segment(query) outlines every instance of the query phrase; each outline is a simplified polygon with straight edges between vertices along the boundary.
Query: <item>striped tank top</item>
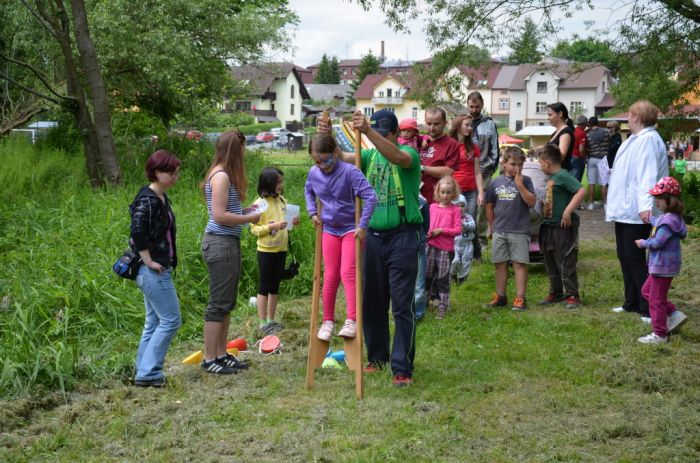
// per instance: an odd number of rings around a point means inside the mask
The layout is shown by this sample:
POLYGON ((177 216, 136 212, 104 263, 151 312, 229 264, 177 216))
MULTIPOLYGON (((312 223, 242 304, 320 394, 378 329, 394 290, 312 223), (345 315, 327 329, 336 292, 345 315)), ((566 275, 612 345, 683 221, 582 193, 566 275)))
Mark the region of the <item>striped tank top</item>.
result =
MULTIPOLYGON (((206 200, 209 219, 205 229, 205 233, 217 235, 224 235, 241 236, 242 229, 242 225, 230 226, 221 225, 214 220, 212 210, 212 192, 210 183, 210 179, 215 175, 225 171, 221 170, 213 173, 206 182, 204 189, 206 200)), ((242 208, 238 191, 233 184, 230 184, 228 191, 228 199, 226 212, 242 215, 242 208)))

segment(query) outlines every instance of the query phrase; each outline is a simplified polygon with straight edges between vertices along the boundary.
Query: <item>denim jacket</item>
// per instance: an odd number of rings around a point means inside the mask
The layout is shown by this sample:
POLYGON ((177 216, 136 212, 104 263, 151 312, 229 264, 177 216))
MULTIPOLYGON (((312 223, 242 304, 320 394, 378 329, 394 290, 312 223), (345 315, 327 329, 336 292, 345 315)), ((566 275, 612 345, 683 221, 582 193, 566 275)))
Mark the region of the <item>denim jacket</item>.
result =
POLYGON ((642 247, 649 249, 648 262, 649 274, 653 275, 669 277, 679 275, 681 264, 681 246, 680 241, 686 237, 687 233, 687 227, 680 215, 671 213, 665 213, 657 217, 652 217, 651 222, 654 227, 650 238, 646 240, 642 240, 642 247))
POLYGON ((177 263, 175 219, 168 196, 164 194, 165 200, 165 205, 160 199, 155 192, 145 185, 138 193, 130 206, 131 222, 131 246, 135 253, 148 248, 152 260, 166 267, 176 267, 177 263), (172 260, 170 254, 170 247, 167 236, 169 222, 168 212, 172 218, 171 233, 173 252, 172 260))

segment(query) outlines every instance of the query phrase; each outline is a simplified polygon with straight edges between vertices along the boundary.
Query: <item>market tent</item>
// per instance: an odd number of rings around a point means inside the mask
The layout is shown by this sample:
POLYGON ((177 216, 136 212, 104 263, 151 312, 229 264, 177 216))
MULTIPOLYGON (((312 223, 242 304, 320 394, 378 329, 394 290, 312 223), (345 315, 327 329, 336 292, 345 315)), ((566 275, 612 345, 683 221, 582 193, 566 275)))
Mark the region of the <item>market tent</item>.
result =
POLYGON ((523 143, 524 141, 525 140, 518 139, 505 134, 499 136, 499 144, 514 144, 523 143))

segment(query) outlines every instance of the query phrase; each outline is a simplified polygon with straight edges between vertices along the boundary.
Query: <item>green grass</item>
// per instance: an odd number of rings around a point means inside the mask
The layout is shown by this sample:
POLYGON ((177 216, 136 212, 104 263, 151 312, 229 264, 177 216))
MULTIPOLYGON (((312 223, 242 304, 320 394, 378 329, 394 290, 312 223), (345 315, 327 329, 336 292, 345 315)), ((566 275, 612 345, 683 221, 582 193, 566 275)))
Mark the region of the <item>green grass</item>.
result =
MULTIPOLYGON (((173 193, 184 256, 176 281, 185 320, 168 356, 166 368, 170 384, 165 390, 138 389, 128 385, 143 317, 139 290, 111 275, 108 267, 122 247, 128 221, 125 208, 135 192, 136 180, 123 189, 93 193, 69 182, 46 194, 29 186, 13 201, 3 201, 0 249, 5 267, 0 272, 0 295, 11 300, 0 312, 0 371, 5 401, 0 402, 0 461, 332 461, 577 462, 698 461, 700 457, 700 345, 698 280, 700 241, 694 228, 685 244, 684 273, 674 281, 671 297, 691 319, 667 346, 641 346, 635 339, 650 330, 631 314, 613 314, 609 309, 620 302, 622 284, 612 238, 582 242, 579 271, 584 307, 574 311, 534 304, 547 290, 544 268, 532 265, 528 293, 531 309, 523 314, 482 308, 493 290, 493 266, 477 263, 468 282, 453 291, 453 311, 441 322, 432 313, 418 326, 415 383, 410 388, 393 389, 388 372, 365 376, 365 399, 356 401, 349 371, 318 370, 313 392, 304 388, 308 328, 311 248, 304 250, 301 275, 285 288, 279 318, 284 325, 282 355, 246 354, 253 364, 249 371, 232 377, 212 377, 178 361, 201 346, 201 315, 206 297, 206 278, 198 248, 204 218, 203 207, 194 186, 201 176, 183 167, 183 176, 173 193)), ((230 334, 247 336, 250 344, 258 337, 254 309, 244 304, 249 293, 243 289, 230 334)), ((288 189, 295 200, 303 174, 286 167, 288 189)), ((25 169, 15 169, 15 181, 24 184, 25 169)), ((298 241, 309 241, 312 231, 302 228, 298 241)), ((246 241, 244 253, 253 254, 252 241, 246 241)), ((251 165, 265 165, 269 160, 251 159, 251 165)))

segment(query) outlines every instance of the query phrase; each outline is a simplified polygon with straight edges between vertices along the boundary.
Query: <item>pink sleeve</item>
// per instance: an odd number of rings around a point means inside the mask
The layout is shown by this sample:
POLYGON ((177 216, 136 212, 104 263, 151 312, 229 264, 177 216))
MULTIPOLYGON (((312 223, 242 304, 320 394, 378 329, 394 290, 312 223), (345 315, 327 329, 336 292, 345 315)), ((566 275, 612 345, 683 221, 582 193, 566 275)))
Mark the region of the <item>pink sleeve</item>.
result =
POLYGON ((449 236, 458 236, 461 232, 461 212, 459 206, 452 206, 451 208, 452 222, 451 227, 443 229, 443 233, 449 236))

